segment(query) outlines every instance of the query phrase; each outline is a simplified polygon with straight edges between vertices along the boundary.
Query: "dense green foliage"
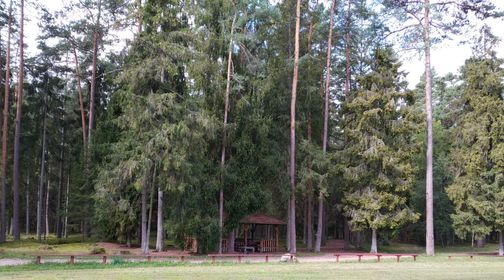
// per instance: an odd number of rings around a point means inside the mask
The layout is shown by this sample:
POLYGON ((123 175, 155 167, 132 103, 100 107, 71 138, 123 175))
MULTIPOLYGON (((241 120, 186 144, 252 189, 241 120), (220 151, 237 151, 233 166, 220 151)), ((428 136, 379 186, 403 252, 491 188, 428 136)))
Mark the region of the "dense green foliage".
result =
POLYGON ((345 128, 344 133, 347 146, 342 152, 342 156, 345 160, 344 178, 348 181, 348 189, 344 196, 345 214, 349 217, 352 228, 359 231, 367 229, 380 230, 384 229, 391 230, 396 229, 408 222, 415 222, 419 217, 409 207, 408 197, 415 178, 415 169, 411 161, 417 152, 417 145, 413 140, 420 120, 413 110, 412 104, 414 103, 413 92, 404 88, 405 84, 402 80, 403 76, 399 71, 400 65, 393 56, 391 49, 378 49, 375 55, 375 60, 371 67, 371 73, 360 78, 361 89, 345 105, 345 128))
MULTIPOLYGON (((141 239, 148 215, 150 230, 157 229, 156 216, 162 212, 163 234, 182 249, 189 237, 197 240, 200 252, 216 250, 219 240, 219 190, 223 191, 225 220, 222 234, 225 238, 239 227, 240 220, 249 214, 262 213, 288 220, 287 202, 291 192, 288 173, 290 104, 293 66, 296 1, 242 0, 233 1, 221 0, 88 0, 68 2, 65 8, 57 12, 41 9, 36 53, 26 58, 21 143, 21 206, 29 232, 35 230, 37 206, 42 215, 42 231, 55 232, 59 236, 74 232, 129 244, 141 239), (223 125, 228 75, 230 87, 227 119, 223 125), (120 30, 128 30, 128 40, 119 39, 120 30), (161 208, 157 209, 159 192, 164 193, 161 208)), ((410 91, 392 42, 396 21, 390 22, 392 7, 399 7, 397 1, 337 1, 333 29, 333 52, 330 58, 329 121, 327 152, 323 152, 325 55, 328 47, 329 7, 321 1, 302 1, 300 23, 300 53, 296 116, 296 236, 310 246, 318 220, 318 196, 323 200, 323 239, 344 237, 360 246, 360 237, 378 231, 380 240, 395 238, 422 243, 425 239, 425 150, 423 82, 410 91)), ((469 237, 482 239, 504 229, 504 114, 502 61, 492 52, 498 41, 486 27, 476 43, 475 54, 458 73, 437 77, 433 80, 434 152, 434 215, 437 242, 443 245, 469 237)), ((7 174, 11 173, 14 108, 12 104, 19 69, 14 62, 19 46, 13 43, 12 52, 7 158, 7 174)), ((0 2, 0 28, 6 29, 7 3, 0 2)), ((3 36, 0 40, 1 68, 5 67, 5 42, 3 36)), ((7 198, 7 216, 12 215, 11 190, 2 195, 7 198)), ((14 22, 12 41, 18 40, 17 18, 14 22)), ((460 21, 448 23, 459 32, 460 21)), ((417 33, 408 33, 405 40, 413 39, 417 33)), ((452 10, 454 17, 462 17, 459 10, 452 10)), ((281 227, 281 245, 286 230, 281 227)), ((477 6, 480 12, 492 7, 477 6)))
POLYGON ((455 231, 458 236, 465 238, 469 235, 478 239, 483 238, 494 230, 503 231, 503 202, 504 180, 503 174, 504 150, 504 133, 503 129, 504 121, 504 103, 502 78, 504 73, 501 67, 502 61, 492 56, 490 57, 474 57, 468 60, 462 69, 462 90, 464 103, 462 116, 456 123, 453 151, 451 155, 452 169, 454 180, 447 190, 449 197, 453 200, 455 207, 455 212, 452 216, 455 231))

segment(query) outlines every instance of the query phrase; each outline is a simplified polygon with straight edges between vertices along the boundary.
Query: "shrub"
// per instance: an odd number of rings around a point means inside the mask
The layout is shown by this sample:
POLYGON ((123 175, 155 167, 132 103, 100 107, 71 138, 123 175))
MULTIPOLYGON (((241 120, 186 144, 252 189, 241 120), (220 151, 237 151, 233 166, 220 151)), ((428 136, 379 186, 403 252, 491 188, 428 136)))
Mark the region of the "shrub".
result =
POLYGON ((93 254, 104 254, 106 253, 106 249, 102 247, 98 247, 96 246, 92 248, 91 247, 90 253, 93 254))

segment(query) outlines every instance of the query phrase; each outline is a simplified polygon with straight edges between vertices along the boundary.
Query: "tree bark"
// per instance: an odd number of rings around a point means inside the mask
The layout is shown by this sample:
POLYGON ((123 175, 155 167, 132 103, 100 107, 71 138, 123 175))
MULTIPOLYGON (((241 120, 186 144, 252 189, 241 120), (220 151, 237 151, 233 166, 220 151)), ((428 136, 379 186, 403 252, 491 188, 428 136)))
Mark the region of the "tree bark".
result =
POLYGON ((48 236, 50 232, 49 229, 49 204, 50 186, 50 180, 48 180, 47 183, 46 195, 45 208, 45 236, 48 236))
POLYGON ((12 223, 13 231, 13 236, 14 240, 20 240, 19 213, 20 208, 19 201, 19 174, 20 152, 21 123, 23 91, 24 73, 24 39, 23 41, 24 33, 24 0, 21 0, 20 21, 20 35, 19 44, 20 48, 19 53, 19 76, 18 93, 16 107, 15 132, 14 145, 14 155, 13 178, 13 225, 12 223))
POLYGON ((64 153, 65 139, 65 128, 63 125, 62 132, 62 140, 60 153, 60 157, 59 174, 58 176, 59 178, 56 203, 56 232, 57 238, 61 238, 62 236, 61 223, 61 197, 64 183, 63 172, 65 152, 64 153))
POLYGON ((141 233, 140 231, 141 237, 141 244, 142 254, 148 254, 148 247, 147 219, 147 188, 149 184, 149 180, 150 166, 149 166, 146 171, 144 179, 143 178, 141 197, 141 233))
POLYGON ((310 252, 313 248, 313 212, 312 214, 313 208, 313 188, 312 184, 309 188, 309 192, 307 200, 308 200, 307 205, 307 233, 307 248, 310 252))
POLYGON ((44 94, 43 120, 42 143, 41 163, 40 172, 39 184, 38 188, 37 207, 37 213, 36 220, 37 226, 36 230, 37 238, 40 242, 42 233, 42 216, 43 188, 45 180, 45 170, 46 166, 45 165, 46 161, 45 160, 47 136, 46 138, 47 131, 46 114, 47 114, 46 97, 46 90, 44 94))
POLYGON ((157 225, 156 246, 156 250, 159 252, 163 251, 164 247, 164 241, 163 210, 163 192, 161 188, 162 187, 158 187, 158 198, 157 219, 157 225))
POLYGON ((156 173, 156 168, 154 167, 152 179, 152 182, 150 190, 150 194, 149 211, 148 215, 147 234, 147 238, 146 243, 147 241, 146 247, 149 248, 151 228, 152 216, 154 193, 154 189, 156 173))
POLYGON ((138 23, 137 30, 137 37, 142 31, 142 16, 141 12, 142 4, 142 0, 138 0, 136 1, 137 11, 137 25, 138 23))
MULTIPOLYGON (((323 139, 323 145, 322 146, 323 152, 325 155, 327 151, 328 139, 328 131, 329 109, 329 98, 330 80, 331 60, 332 38, 332 34, 334 13, 336 0, 333 0, 332 3, 330 15, 328 42, 326 62, 326 72, 325 87, 324 110, 323 114, 324 116, 323 139)), ((321 245, 322 241, 323 227, 323 218, 324 196, 324 192, 321 190, 319 190, 318 209, 318 218, 316 239, 315 248, 315 252, 320 252, 321 245)))
MULTIPOLYGON (((313 186, 313 181, 308 179, 307 185, 305 217, 305 227, 304 231, 306 248, 310 252, 313 248, 313 186)), ((308 40, 307 51, 308 55, 311 52, 314 24, 313 20, 315 16, 311 15, 310 19, 310 23, 308 29, 308 40)), ((311 113, 308 113, 307 139, 311 144, 312 138, 312 122, 311 113)), ((312 168, 312 164, 311 159, 308 163, 308 169, 311 170, 312 168)), ((315 5, 318 5, 318 0, 317 0, 315 5)), ((310 71, 310 69, 307 70, 310 71)))
POLYGON ((236 251, 234 250, 235 244, 235 230, 231 230, 229 233, 228 240, 228 248, 227 253, 233 253, 236 251))
POLYGON ((303 204, 303 242, 304 245, 307 245, 307 233, 308 229, 307 222, 308 202, 307 199, 308 201, 307 192, 304 197, 303 204))
POLYGON ((426 80, 425 87, 426 124, 427 126, 427 140, 426 163, 426 255, 431 256, 435 255, 434 246, 434 233, 433 210, 433 139, 432 116, 432 76, 430 50, 430 22, 429 18, 430 8, 430 0, 424 0, 424 26, 423 26, 425 61, 425 76, 426 80))
POLYGON ((221 170, 221 187, 219 193, 219 242, 218 251, 220 255, 222 252, 223 223, 224 215, 224 170, 226 153, 227 131, 227 122, 229 106, 229 98, 231 82, 232 60, 232 47, 233 41, 234 27, 236 20, 237 14, 235 10, 231 27, 229 47, 228 47, 227 70, 226 88, 225 95, 225 102, 223 126, 223 135, 220 166, 221 170))
POLYGON ((2 160, 1 189, 0 210, 0 242, 5 242, 6 239, 7 223, 6 202, 7 198, 7 149, 8 127, 9 105, 10 79, 10 40, 11 36, 12 14, 12 9, 13 1, 11 0, 9 7, 9 11, 7 37, 5 71, 5 78, 4 105, 3 114, 2 137, 2 160))
POLYGON ((26 206, 25 226, 25 234, 28 235, 29 233, 29 208, 30 210, 29 203, 29 175, 27 171, 26 186, 26 206))
POLYGON ((350 87, 350 83, 351 75, 350 68, 351 64, 350 57, 350 32, 351 10, 351 1, 347 0, 347 13, 345 23, 346 27, 345 40, 345 58, 346 62, 345 69, 345 98, 349 98, 350 87))
POLYGON ((348 220, 345 216, 344 218, 343 224, 344 228, 344 249, 346 250, 350 248, 350 231, 348 223, 348 220))
POLYGON ((87 147, 87 132, 85 115, 83 99, 83 95, 81 83, 81 76, 76 48, 77 47, 73 46, 73 51, 75 67, 75 74, 77 82, 77 87, 79 100, 79 104, 81 116, 82 135, 83 141, 83 146, 85 150, 87 147))
POLYGON ((287 203, 287 217, 288 223, 286 233, 287 233, 286 240, 287 251, 290 252, 291 240, 290 242, 291 236, 291 232, 290 234, 291 228, 290 229, 291 214, 291 210, 290 197, 287 203))
POLYGON ((94 29, 93 40, 93 44, 92 67, 92 74, 90 94, 89 101, 90 102, 89 106, 88 137, 87 139, 88 143, 91 142, 92 131, 94 128, 94 120, 95 116, 94 115, 95 111, 94 109, 95 105, 96 85, 97 69, 97 65, 98 47, 100 36, 100 28, 101 6, 101 0, 98 0, 97 6, 98 12, 96 24, 94 29))
POLYGON ((68 236, 68 216, 69 198, 70 180, 70 172, 69 170, 67 177, 67 183, 65 200, 65 208, 64 213, 65 211, 64 224, 64 237, 67 238, 68 236))
POLYGON ((372 237, 371 248, 370 253, 375 253, 379 252, 377 250, 377 238, 376 229, 372 229, 372 237))
MULTIPOLYGON (((307 250, 311 251, 313 248, 313 221, 312 217, 313 217, 312 213, 313 207, 313 183, 310 179, 307 183, 308 187, 307 188, 307 215, 306 219, 307 225, 307 250)), ((311 142, 312 138, 312 123, 311 114, 309 114, 308 117, 308 129, 307 138, 308 142, 311 142)), ((312 165, 311 158, 308 164, 309 166, 310 171, 312 169, 312 165)))
POLYGON ((499 233, 499 244, 498 255, 500 256, 504 256, 504 232, 502 229, 499 233))
POLYGON ((295 163, 296 153, 295 154, 296 148, 295 132, 296 124, 296 109, 297 87, 298 76, 299 60, 299 43, 300 21, 301 1, 297 0, 296 13, 296 24, 295 39, 294 62, 292 85, 290 116, 290 166, 289 164, 290 172, 290 184, 291 188, 290 201, 289 199, 291 213, 289 223, 288 225, 290 229, 290 253, 295 254, 297 250, 296 245, 295 201, 296 179, 296 167, 295 163))

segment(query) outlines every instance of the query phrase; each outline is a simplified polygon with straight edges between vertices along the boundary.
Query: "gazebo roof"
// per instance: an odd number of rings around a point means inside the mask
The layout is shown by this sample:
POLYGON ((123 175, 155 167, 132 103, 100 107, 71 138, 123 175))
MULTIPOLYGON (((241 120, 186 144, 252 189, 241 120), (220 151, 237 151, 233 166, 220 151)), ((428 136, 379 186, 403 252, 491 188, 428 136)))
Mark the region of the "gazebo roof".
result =
POLYGON ((274 217, 261 214, 252 214, 247 216, 246 216, 240 220, 240 224, 252 224, 271 225, 283 225, 287 224, 285 222, 274 217))

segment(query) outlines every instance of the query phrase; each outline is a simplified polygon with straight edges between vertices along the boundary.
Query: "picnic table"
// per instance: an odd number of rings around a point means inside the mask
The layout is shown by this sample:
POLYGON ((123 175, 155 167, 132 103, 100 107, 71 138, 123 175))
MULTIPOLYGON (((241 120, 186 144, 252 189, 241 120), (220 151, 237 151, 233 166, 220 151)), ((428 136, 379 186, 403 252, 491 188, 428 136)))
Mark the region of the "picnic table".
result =
POLYGON ((255 251, 255 247, 251 246, 242 246, 238 248, 240 249, 240 250, 245 253, 249 252, 254 253, 255 251))

